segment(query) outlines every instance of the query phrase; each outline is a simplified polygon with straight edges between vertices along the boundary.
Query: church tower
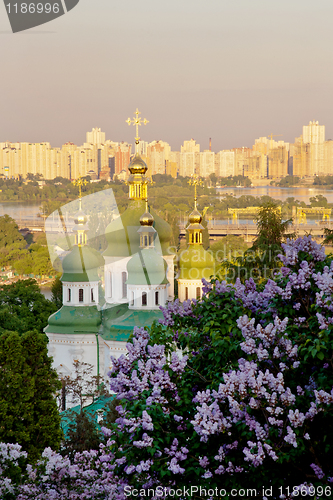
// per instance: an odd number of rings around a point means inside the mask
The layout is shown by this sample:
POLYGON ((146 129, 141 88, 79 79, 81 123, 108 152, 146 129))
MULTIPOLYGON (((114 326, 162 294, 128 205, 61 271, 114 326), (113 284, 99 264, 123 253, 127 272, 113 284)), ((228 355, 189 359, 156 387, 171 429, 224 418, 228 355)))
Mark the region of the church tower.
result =
MULTIPOLYGON (((135 149, 135 154, 128 167, 130 174, 128 179, 129 193, 129 205, 123 214, 108 225, 106 229, 106 238, 108 242, 108 246, 103 255, 105 259, 105 299, 107 305, 124 304, 130 302, 131 298, 129 294, 127 283, 128 278, 127 265, 132 256, 139 251, 140 245, 137 232, 141 225, 140 219, 145 210, 149 180, 146 176, 148 168, 138 153, 139 143, 139 126, 148 124, 148 120, 139 118, 140 113, 137 109, 133 121, 128 117, 127 124, 136 126, 135 149)), ((170 225, 151 209, 153 220, 153 227, 156 232, 154 241, 156 252, 162 255, 167 263, 167 278, 170 285, 168 289, 168 300, 174 300, 174 255, 169 251, 172 232, 170 225)))
POLYGON ((155 243, 156 231, 153 227, 154 219, 148 209, 148 202, 146 199, 146 212, 141 216, 140 221, 141 226, 138 232, 140 236, 140 247, 138 253, 133 256, 129 261, 127 265, 128 277, 127 283, 129 295, 129 308, 139 310, 158 310, 161 306, 165 306, 168 297, 167 288, 169 284, 166 277, 167 263, 159 253, 155 250, 155 243))
POLYGON ((204 228, 201 223, 202 221, 202 216, 197 208, 197 187, 200 183, 200 179, 195 176, 188 182, 195 187, 194 208, 189 217, 189 224, 187 228, 189 239, 189 243, 187 249, 182 251, 180 256, 179 263, 178 293, 180 301, 191 299, 200 299, 202 295, 202 278, 209 280, 215 273, 215 261, 213 255, 209 252, 205 250, 202 244, 202 235, 204 228))
POLYGON ((80 189, 79 209, 74 218, 75 226, 74 225, 75 241, 73 246, 62 262, 63 273, 61 278, 63 294, 63 305, 60 310, 49 317, 48 325, 44 330, 49 339, 49 353, 54 359, 54 365, 60 376, 71 375, 73 368, 73 361, 80 360, 96 366, 96 375, 104 374, 104 367, 99 365, 104 363, 104 355, 100 350, 101 346, 98 339, 98 335, 102 321, 101 312, 99 306, 99 282, 98 269, 104 265, 104 260, 100 253, 87 245, 87 217, 82 210, 81 190, 80 189))

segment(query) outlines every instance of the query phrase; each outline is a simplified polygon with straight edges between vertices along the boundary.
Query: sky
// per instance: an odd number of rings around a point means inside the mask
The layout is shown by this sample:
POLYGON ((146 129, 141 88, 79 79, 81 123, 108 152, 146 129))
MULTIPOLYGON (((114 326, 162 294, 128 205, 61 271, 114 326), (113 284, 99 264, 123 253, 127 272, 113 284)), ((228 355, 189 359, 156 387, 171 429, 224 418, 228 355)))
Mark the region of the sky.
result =
POLYGON ((134 142, 135 129, 124 121, 138 108, 149 123, 140 130, 141 140, 165 140, 177 151, 184 140, 194 138, 201 146, 201 150, 208 149, 210 136, 213 151, 252 145, 257 137, 277 134, 276 139, 291 142, 302 133, 302 126, 314 120, 326 126, 326 139, 333 138, 333 29, 333 2, 329 0, 278 0, 170 0, 166 3, 159 0, 80 0, 77 6, 65 15, 46 24, 20 33, 12 34, 4 3, 0 3, 0 44, 2 67, 0 79, 0 142, 50 142, 53 147, 69 141, 79 145, 85 142, 86 131, 99 126, 110 140, 134 142))

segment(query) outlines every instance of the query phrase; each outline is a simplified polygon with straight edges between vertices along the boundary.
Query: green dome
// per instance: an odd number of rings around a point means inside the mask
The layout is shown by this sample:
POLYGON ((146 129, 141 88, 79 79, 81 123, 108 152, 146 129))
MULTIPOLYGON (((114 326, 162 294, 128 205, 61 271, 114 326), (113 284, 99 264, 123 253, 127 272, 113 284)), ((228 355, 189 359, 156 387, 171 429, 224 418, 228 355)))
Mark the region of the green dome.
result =
POLYGON ((215 261, 213 255, 209 252, 204 249, 202 245, 189 245, 186 250, 181 251, 179 262, 179 271, 180 269, 179 279, 198 280, 204 278, 208 280, 211 276, 215 274, 215 261))
POLYGON ((63 273, 61 280, 71 282, 86 281, 86 282, 99 280, 97 273, 98 268, 104 265, 104 259, 98 251, 87 246, 74 246, 70 253, 65 257, 62 263, 63 273))
MULTIPOLYGON (((113 221, 107 226, 105 235, 108 242, 108 246, 103 255, 113 257, 125 257, 133 255, 139 251, 140 239, 139 240, 138 230, 141 226, 140 221, 141 216, 145 213, 146 209, 144 200, 133 200, 129 202, 128 207, 122 215, 113 221)), ((157 231, 162 249, 162 254, 166 256, 172 236, 172 231, 170 225, 160 217, 152 210, 150 212, 154 218, 153 228, 157 231)))
POLYGON ((168 283, 166 276, 167 264, 161 255, 158 254, 154 248, 141 250, 130 259, 127 265, 127 269, 128 275, 127 284, 134 285, 159 285, 168 283))

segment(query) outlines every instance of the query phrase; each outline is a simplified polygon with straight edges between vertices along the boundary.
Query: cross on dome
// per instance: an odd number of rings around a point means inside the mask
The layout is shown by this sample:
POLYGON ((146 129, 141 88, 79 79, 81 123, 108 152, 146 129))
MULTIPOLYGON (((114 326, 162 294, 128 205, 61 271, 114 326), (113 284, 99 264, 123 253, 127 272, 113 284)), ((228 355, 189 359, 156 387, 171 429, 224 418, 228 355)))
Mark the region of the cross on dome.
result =
POLYGON ((137 108, 135 112, 135 118, 134 116, 132 121, 129 117, 125 122, 129 124, 127 125, 132 125, 136 126, 135 148, 135 153, 138 154, 138 147, 140 139, 139 134, 139 126, 145 125, 150 122, 145 118, 143 119, 139 116, 141 113, 137 108))

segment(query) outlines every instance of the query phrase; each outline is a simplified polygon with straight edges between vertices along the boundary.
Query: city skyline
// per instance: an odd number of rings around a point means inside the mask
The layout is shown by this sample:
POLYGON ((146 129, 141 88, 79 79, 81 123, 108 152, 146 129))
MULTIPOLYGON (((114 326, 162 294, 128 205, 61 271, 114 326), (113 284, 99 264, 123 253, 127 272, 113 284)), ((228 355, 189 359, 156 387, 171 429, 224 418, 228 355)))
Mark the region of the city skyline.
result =
POLYGON ((174 151, 168 142, 162 141, 153 141, 149 143, 140 139, 139 127, 148 123, 146 119, 139 118, 140 113, 137 108, 135 120, 127 119, 128 125, 136 125, 135 138, 135 149, 132 143, 111 141, 100 128, 94 128, 86 133, 86 142, 80 145, 69 142, 64 144, 61 148, 53 147, 49 142, 33 143, 24 142, 20 143, 0 142, 0 175, 9 178, 27 178, 29 174, 41 174, 44 179, 53 179, 57 177, 75 179, 82 175, 90 175, 93 180, 103 179, 110 180, 115 176, 124 181, 129 175, 128 168, 131 158, 138 153, 146 163, 149 176, 157 174, 167 174, 173 177, 198 175, 202 177, 208 177, 213 174, 218 177, 239 176, 247 177, 253 180, 282 178, 292 174, 300 178, 329 175, 333 175, 333 140, 325 140, 325 126, 316 121, 312 121, 302 127, 301 135, 295 138, 295 142, 289 143, 280 139, 281 133, 255 139, 253 147, 240 147, 214 152, 209 142, 209 149, 201 150, 200 144, 193 139, 185 140, 179 151, 174 151))
POLYGON ((277 4, 262 0, 210 1, 204 5, 198 0, 177 3, 173 0, 164 5, 148 0, 140 5, 131 0, 117 5, 105 0, 93 3, 89 0, 81 0, 74 10, 44 26, 14 35, 10 31, 4 4, 0 9, 0 33, 5 44, 2 77, 0 137, 2 141, 23 142, 49 141, 57 147, 66 142, 79 143, 85 132, 95 126, 101 127, 115 141, 132 141, 131 131, 124 120, 138 106, 150 121, 143 138, 148 142, 161 139, 167 142, 176 150, 180 148, 182 137, 193 138, 207 149, 210 136, 215 151, 241 146, 250 147, 252 138, 282 133, 284 142, 293 142, 295 131, 313 119, 326 124, 327 138, 333 138, 333 119, 331 93, 333 74, 330 64, 333 38, 331 23, 333 4, 327 0, 322 0, 319 5, 309 0, 289 2, 282 0, 277 4))

